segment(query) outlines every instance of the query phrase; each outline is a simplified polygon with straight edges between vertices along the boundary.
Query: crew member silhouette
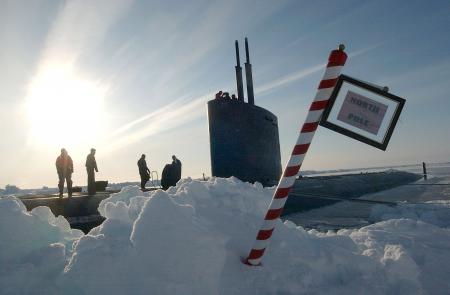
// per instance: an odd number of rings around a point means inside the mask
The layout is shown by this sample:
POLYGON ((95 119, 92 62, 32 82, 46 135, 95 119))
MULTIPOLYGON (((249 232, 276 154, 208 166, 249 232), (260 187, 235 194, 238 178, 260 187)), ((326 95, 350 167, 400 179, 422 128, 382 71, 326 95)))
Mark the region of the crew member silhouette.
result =
POLYGON ((181 176, 181 160, 177 159, 175 155, 173 155, 172 158, 172 163, 168 164, 167 163, 163 169, 161 179, 161 185, 164 190, 168 190, 167 189, 172 186, 175 186, 178 181, 180 180, 181 176))
POLYGON ((62 198, 63 196, 64 184, 65 180, 67 184, 68 197, 72 197, 72 181, 71 177, 73 172, 73 162, 66 149, 62 148, 60 156, 58 156, 55 163, 59 180, 58 186, 59 190, 59 197, 62 198))
POLYGON ((150 173, 151 173, 147 165, 146 160, 145 161, 146 155, 144 154, 142 154, 140 159, 139 159, 137 163, 141 180, 141 189, 144 190, 145 188, 146 183, 150 178, 150 173))
POLYGON ((174 171, 174 177, 175 185, 181 178, 181 173, 182 165, 180 160, 174 155, 172 155, 172 164, 174 171))
POLYGON ((92 148, 90 153, 87 157, 85 166, 87 171, 88 177, 88 194, 90 195, 94 195, 96 194, 95 181, 95 172, 99 172, 98 171, 97 165, 95 157, 96 149, 92 148))
POLYGON ((215 99, 221 99, 223 94, 222 90, 221 92, 220 90, 217 94, 216 92, 215 99))

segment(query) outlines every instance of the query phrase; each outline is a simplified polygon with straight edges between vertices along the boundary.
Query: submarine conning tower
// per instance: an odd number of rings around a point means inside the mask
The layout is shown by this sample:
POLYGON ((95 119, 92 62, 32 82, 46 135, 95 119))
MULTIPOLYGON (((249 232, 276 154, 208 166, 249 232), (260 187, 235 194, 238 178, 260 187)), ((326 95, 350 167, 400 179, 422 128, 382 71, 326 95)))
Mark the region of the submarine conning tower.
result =
POLYGON ((238 96, 234 99, 223 97, 217 97, 208 102, 208 113, 212 175, 218 177, 227 177, 234 176, 243 181, 252 182, 259 182, 266 186, 276 185, 282 173, 277 116, 261 107, 255 105, 254 98, 252 75, 252 67, 250 60, 247 37, 245 39, 246 60, 245 67, 248 103, 244 101, 242 70, 240 63, 238 41, 235 41, 236 57, 237 64, 235 68, 236 73, 237 91, 238 96))

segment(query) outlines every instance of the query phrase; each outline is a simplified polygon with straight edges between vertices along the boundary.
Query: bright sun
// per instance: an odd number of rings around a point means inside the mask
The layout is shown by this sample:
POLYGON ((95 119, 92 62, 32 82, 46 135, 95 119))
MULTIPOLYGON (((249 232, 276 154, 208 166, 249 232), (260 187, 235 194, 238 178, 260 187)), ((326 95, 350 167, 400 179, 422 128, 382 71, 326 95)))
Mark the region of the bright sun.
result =
POLYGON ((40 144, 66 146, 72 145, 83 146, 93 144, 97 142, 103 131, 105 126, 105 114, 103 108, 105 89, 94 83, 83 79, 75 74, 69 69, 62 67, 48 67, 37 75, 31 83, 26 101, 26 105, 32 141, 40 144))

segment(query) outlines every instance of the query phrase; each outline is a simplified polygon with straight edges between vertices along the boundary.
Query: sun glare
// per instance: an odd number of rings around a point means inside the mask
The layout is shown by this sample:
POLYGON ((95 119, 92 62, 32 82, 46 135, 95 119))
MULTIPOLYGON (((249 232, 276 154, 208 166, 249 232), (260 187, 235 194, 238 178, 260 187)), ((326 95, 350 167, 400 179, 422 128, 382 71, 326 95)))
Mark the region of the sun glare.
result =
POLYGON ((75 74, 69 69, 62 67, 53 67, 45 70, 35 77, 30 86, 26 102, 27 113, 30 126, 30 135, 33 143, 64 146, 74 145, 83 146, 96 143, 104 130, 105 124, 105 114, 103 108, 105 89, 90 81, 83 79, 75 74))

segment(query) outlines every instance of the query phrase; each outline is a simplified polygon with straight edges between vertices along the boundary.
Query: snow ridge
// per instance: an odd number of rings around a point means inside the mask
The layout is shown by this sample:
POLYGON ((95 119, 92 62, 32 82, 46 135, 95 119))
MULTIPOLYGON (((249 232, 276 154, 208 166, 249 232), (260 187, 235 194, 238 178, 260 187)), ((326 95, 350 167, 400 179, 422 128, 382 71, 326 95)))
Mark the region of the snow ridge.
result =
POLYGON ((100 203, 99 211, 106 219, 104 223, 86 235, 71 229, 63 217, 55 218, 48 208, 40 206, 29 213, 16 197, 0 197, 0 283, 2 294, 445 294, 450 288, 450 283, 447 276, 450 271, 450 236, 448 216, 442 208, 448 209, 448 203, 436 202, 428 205, 388 210, 380 206, 371 218, 379 222, 366 227, 322 233, 314 230, 307 231, 291 222, 277 220, 277 227, 261 267, 249 267, 239 261, 248 253, 274 190, 242 182, 235 178, 212 178, 208 181, 185 179, 165 192, 161 190, 143 193, 135 186, 127 187, 100 203), (432 218, 433 211, 438 213, 432 218))

